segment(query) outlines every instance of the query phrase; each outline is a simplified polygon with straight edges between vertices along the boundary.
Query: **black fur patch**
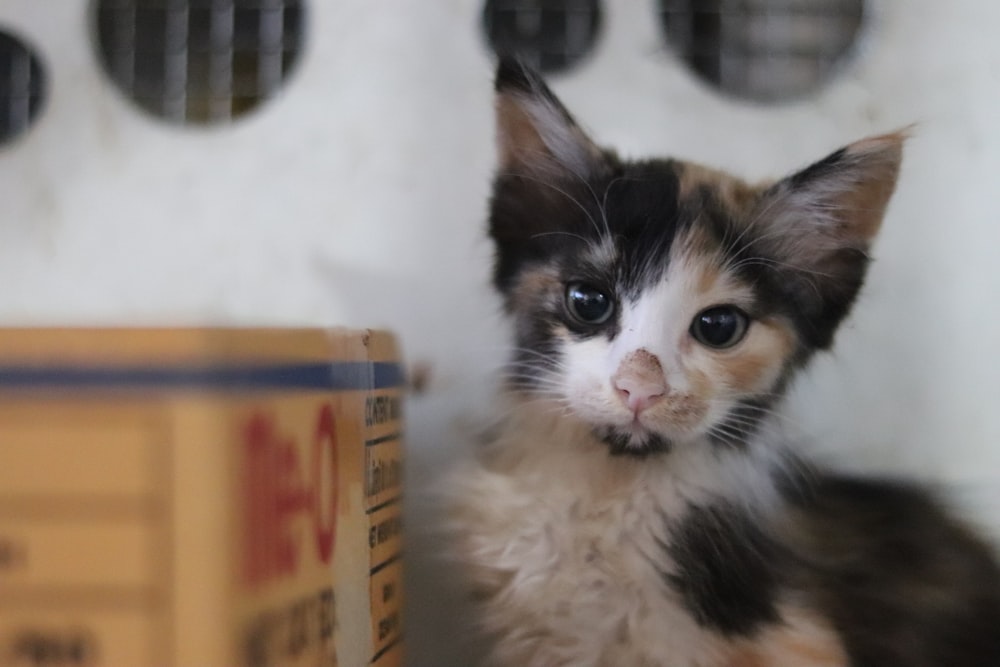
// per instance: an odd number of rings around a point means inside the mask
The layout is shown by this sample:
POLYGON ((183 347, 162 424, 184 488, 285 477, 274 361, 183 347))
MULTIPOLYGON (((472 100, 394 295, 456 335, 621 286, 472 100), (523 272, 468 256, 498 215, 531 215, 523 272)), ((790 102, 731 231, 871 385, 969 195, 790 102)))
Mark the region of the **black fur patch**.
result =
POLYGON ((843 637, 852 665, 886 667, 993 667, 1000 665, 1000 569, 990 548, 964 526, 950 518, 933 498, 914 487, 891 481, 816 476, 792 481, 784 487, 787 498, 796 509, 796 531, 789 542, 805 576, 800 585, 810 591, 818 607, 843 637))
POLYGON ((790 176, 788 180, 793 188, 803 187, 815 180, 820 180, 829 178, 835 175, 843 166, 847 152, 846 148, 841 148, 822 159, 814 163, 790 176))
POLYGON ((799 270, 791 266, 784 266, 791 258, 784 258, 768 249, 763 243, 752 243, 734 263, 744 281, 757 286, 758 303, 764 313, 781 315, 793 322, 806 349, 799 363, 804 363, 813 351, 831 348, 837 329, 849 312, 862 286, 869 262, 867 255, 859 249, 845 247, 831 251, 826 266, 799 270))
POLYGON ((640 446, 636 444, 631 435, 617 430, 612 427, 595 428, 595 435, 608 446, 610 455, 637 458, 645 458, 651 455, 668 453, 673 445, 671 441, 655 433, 646 434, 640 446))
POLYGON ((608 235, 615 240, 620 259, 616 274, 622 295, 637 296, 643 287, 655 283, 666 271, 671 248, 678 231, 690 225, 694 218, 684 216, 678 200, 679 181, 676 162, 665 160, 632 163, 620 169, 603 187, 602 201, 609 228, 608 235))
POLYGON ((664 546, 677 571, 665 576, 669 585, 680 594, 684 603, 698 623, 726 635, 749 636, 761 627, 779 621, 776 605, 783 551, 758 525, 747 511, 730 502, 720 501, 715 504, 691 507, 681 521, 669 526, 670 542, 664 546))
POLYGON ((538 87, 539 79, 537 74, 525 66, 515 58, 504 57, 499 60, 495 78, 495 90, 499 92, 507 90, 515 90, 532 93, 538 87))
POLYGON ((754 286, 758 310, 762 314, 783 316, 794 324, 805 347, 798 358, 799 365, 803 364, 815 350, 827 349, 831 346, 836 330, 848 313, 862 286, 869 262, 867 254, 858 248, 846 247, 831 249, 822 264, 801 266, 801 259, 787 256, 779 250, 782 239, 772 235, 759 237, 745 235, 740 245, 732 250, 730 262, 743 282, 754 286))
POLYGON ((532 263, 562 261, 566 271, 566 279, 589 279, 613 285, 622 293, 635 295, 642 286, 658 279, 666 269, 670 249, 678 229, 690 224, 698 211, 681 211, 677 200, 678 178, 675 163, 668 161, 621 164, 613 155, 607 155, 605 164, 594 170, 597 176, 585 181, 575 174, 553 173, 549 175, 501 173, 495 178, 490 218, 490 233, 497 245, 494 281, 501 292, 510 287, 516 273, 532 263), (617 261, 613 266, 593 267, 579 264, 576 260, 591 247, 609 241, 615 246, 617 261))

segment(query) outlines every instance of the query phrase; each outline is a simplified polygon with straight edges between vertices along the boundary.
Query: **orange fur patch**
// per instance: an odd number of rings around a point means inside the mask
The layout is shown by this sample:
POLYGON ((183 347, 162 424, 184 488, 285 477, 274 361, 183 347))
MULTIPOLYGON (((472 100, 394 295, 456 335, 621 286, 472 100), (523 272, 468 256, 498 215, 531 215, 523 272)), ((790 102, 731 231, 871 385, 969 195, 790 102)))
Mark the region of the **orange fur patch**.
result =
POLYGON ((844 220, 853 234, 868 243, 873 239, 881 225, 885 209, 894 190, 901 165, 903 144, 907 136, 905 130, 884 135, 863 139, 846 147, 846 153, 864 160, 864 178, 841 195, 839 203, 845 213, 844 220))
MULTIPOLYGON (((792 325, 781 318, 767 318, 751 322, 745 339, 731 349, 704 351, 689 335, 680 340, 680 353, 690 359, 695 351, 700 361, 686 368, 693 395, 704 396, 719 390, 720 378, 727 390, 743 393, 752 393, 768 388, 782 370, 788 358, 794 351, 797 339, 792 325)), ((751 288, 727 273, 722 262, 716 254, 717 250, 698 237, 705 232, 693 231, 684 238, 684 247, 674 255, 674 261, 683 262, 685 272, 691 276, 692 287, 703 307, 728 304, 745 307, 752 292, 751 288), (698 245, 709 248, 707 252, 698 245)))
POLYGON ((690 197, 703 187, 709 188, 717 199, 731 212, 736 213, 748 210, 755 202, 760 192, 759 188, 722 171, 692 163, 684 163, 679 168, 679 183, 678 193, 681 200, 690 197))
POLYGON ((767 630, 753 639, 736 642, 720 667, 849 667, 849 661, 846 651, 839 637, 825 620, 805 611, 795 610, 784 613, 784 623, 767 630))
POLYGON ((696 288, 700 293, 708 293, 719 284, 723 282, 724 276, 720 263, 707 260, 698 263, 698 272, 696 288))
POLYGON ((502 169, 533 168, 549 168, 559 161, 562 156, 555 154, 543 135, 546 121, 542 118, 551 116, 550 122, 566 132, 574 147, 581 151, 581 155, 595 161, 600 159, 601 151, 570 119, 562 117, 562 112, 553 105, 519 93, 506 93, 498 95, 496 103, 497 127, 497 145, 499 164, 502 169))
POLYGON ((730 389, 749 393, 760 390, 764 386, 769 385, 793 351, 795 343, 795 336, 790 326, 778 319, 765 319, 751 323, 746 339, 719 360, 720 370, 727 378, 726 383, 730 389))
POLYGON ((525 162, 525 157, 535 157, 544 151, 544 144, 535 127, 534 122, 515 97, 503 95, 497 98, 497 116, 503 121, 498 124, 498 132, 497 143, 500 164, 507 169, 525 162))
POLYGON ((517 309, 529 309, 548 295, 561 290, 562 286, 557 273, 552 269, 543 267, 524 271, 518 276, 517 282, 511 293, 511 302, 517 309))

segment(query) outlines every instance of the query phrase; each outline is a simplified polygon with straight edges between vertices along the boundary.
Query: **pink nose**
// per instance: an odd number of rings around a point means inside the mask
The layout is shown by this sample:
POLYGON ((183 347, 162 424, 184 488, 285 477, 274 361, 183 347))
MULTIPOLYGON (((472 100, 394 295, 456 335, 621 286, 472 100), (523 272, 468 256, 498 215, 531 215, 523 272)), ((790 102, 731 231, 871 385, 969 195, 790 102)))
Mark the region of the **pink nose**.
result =
POLYGON ((612 378, 612 384, 621 399, 636 416, 661 399, 667 392, 667 384, 663 370, 658 358, 647 350, 640 348, 627 355, 612 378))
POLYGON ((619 395, 631 411, 637 415, 661 399, 666 391, 666 382, 626 376, 615 378, 614 385, 619 395))

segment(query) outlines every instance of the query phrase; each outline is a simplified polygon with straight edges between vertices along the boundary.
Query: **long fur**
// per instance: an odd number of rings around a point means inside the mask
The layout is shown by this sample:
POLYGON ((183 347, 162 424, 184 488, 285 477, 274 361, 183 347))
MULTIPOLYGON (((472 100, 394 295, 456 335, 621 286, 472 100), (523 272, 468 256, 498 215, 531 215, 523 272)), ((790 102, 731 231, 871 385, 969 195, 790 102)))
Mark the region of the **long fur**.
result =
POLYGON ((925 492, 902 483, 844 478, 815 469, 799 457, 780 429, 780 400, 789 382, 817 351, 829 348, 863 283, 870 249, 899 174, 903 133, 863 139, 773 184, 755 187, 720 172, 673 160, 625 161, 593 144, 537 75, 515 62, 504 61, 497 75, 499 166, 491 206, 490 233, 496 246, 495 283, 515 324, 515 345, 497 419, 450 485, 449 546, 476 607, 492 664, 523 667, 588 666, 710 667, 983 667, 1000 665, 1000 570, 987 547, 925 492), (588 320, 573 308, 580 288, 612 305, 605 316, 588 320), (719 321, 743 323, 707 339, 700 326, 720 326, 719 321))

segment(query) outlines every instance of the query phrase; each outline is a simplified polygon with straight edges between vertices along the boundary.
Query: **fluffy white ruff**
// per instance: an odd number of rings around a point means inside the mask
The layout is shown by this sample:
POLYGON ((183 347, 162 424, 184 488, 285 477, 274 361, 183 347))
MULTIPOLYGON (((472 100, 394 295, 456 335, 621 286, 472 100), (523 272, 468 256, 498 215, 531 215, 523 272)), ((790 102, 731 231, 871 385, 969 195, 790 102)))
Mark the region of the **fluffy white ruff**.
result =
POLYGON ((481 604, 478 622, 493 642, 494 664, 527 667, 622 665, 723 665, 731 646, 725 640, 699 627, 664 581, 673 568, 664 546, 670 543, 668 524, 683 517, 689 506, 721 498, 766 515, 778 504, 771 473, 783 461, 776 449, 755 443, 744 449, 721 449, 705 440, 684 443, 669 454, 640 458, 610 456, 606 446, 592 437, 589 428, 552 404, 515 400, 508 417, 493 427, 475 459, 455 469, 449 488, 448 528, 459 567, 481 604))

